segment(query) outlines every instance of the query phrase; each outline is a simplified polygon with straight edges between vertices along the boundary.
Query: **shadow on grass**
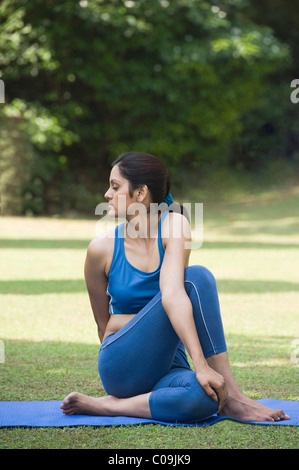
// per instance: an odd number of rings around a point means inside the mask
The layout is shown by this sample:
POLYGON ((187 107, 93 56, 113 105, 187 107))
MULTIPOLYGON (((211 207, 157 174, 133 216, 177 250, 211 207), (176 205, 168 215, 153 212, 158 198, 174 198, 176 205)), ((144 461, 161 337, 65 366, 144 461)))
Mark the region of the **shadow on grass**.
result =
POLYGON ((218 242, 210 242, 204 240, 202 246, 203 249, 223 249, 227 250, 250 249, 264 250, 267 249, 281 249, 285 250, 290 249, 299 249, 299 244, 293 243, 289 243, 285 244, 281 243, 271 243, 252 241, 254 242, 247 241, 243 242, 238 242, 234 241, 230 242, 228 241, 218 242))
MULTIPOLYGON (((82 249, 86 250, 91 240, 81 239, 8 239, 0 238, 0 249, 68 249, 82 249)), ((235 241, 211 242, 203 240, 202 249, 280 249, 299 249, 299 244, 293 243, 284 244, 282 243, 269 243, 252 241, 238 242, 235 241)), ((195 245, 194 244, 196 250, 196 243, 195 245)))
POLYGON ((22 249, 26 248, 35 249, 87 249, 88 246, 91 240, 79 239, 8 239, 0 238, 0 248, 13 249, 22 249))
POLYGON ((0 294, 28 295, 35 295, 57 293, 70 293, 87 292, 86 285, 84 279, 74 279, 68 280, 64 279, 58 280, 10 280, 0 281, 0 294))
MULTIPOLYGON (((87 292, 87 291, 84 279, 58 279, 56 280, 8 280, 0 281, 0 294, 29 295, 35 295, 57 293, 70 293, 87 292)), ((257 280, 217 279, 217 285, 219 293, 253 293, 286 292, 299 292, 299 284, 293 282, 257 280)))
MULTIPOLYGON (((97 367, 98 353, 100 344, 90 344, 70 342, 10 340, 4 338, 5 352, 5 361, 0 366, 1 379, 0 392, 0 400, 58 400, 75 390, 89 395, 98 396, 105 395, 98 373, 97 367)), ((290 400, 298 399, 298 392, 297 388, 298 372, 296 366, 291 360, 291 345, 296 336, 253 336, 228 334, 227 339, 228 351, 232 369, 235 377, 242 389, 253 398, 272 398, 290 400)))

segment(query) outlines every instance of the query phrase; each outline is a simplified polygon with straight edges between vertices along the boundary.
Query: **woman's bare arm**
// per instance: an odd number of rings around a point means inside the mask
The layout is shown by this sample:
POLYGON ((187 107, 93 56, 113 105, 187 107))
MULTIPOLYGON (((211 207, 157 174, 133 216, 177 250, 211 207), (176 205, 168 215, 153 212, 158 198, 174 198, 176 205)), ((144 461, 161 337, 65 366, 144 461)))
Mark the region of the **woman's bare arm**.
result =
POLYGON ((108 321, 110 317, 109 310, 109 299, 106 293, 108 280, 105 271, 106 261, 105 250, 107 242, 102 238, 96 238, 90 242, 87 252, 84 269, 85 279, 91 305, 95 320, 97 324, 99 338, 102 343, 108 321))
POLYGON ((198 381, 202 386, 210 397, 217 401, 216 390, 220 403, 220 409, 226 398, 224 380, 222 376, 209 367, 203 354, 197 332, 193 315, 193 310, 191 302, 185 290, 184 281, 184 270, 190 254, 190 249, 186 248, 186 244, 190 245, 191 237, 191 229, 189 223, 185 217, 179 214, 169 214, 169 227, 171 227, 165 238, 165 252, 160 274, 160 288, 162 296, 162 304, 176 332, 185 346, 192 360, 198 381), (177 236, 180 232, 181 236, 177 236))

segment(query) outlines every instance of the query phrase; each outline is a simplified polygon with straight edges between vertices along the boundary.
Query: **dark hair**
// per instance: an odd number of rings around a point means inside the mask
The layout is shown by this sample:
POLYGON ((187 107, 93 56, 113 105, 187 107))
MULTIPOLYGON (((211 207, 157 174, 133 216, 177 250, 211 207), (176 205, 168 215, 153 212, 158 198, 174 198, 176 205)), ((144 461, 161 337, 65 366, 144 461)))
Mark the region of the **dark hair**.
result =
POLYGON ((156 156, 146 153, 128 152, 120 155, 112 164, 112 166, 118 165, 121 175, 129 181, 129 191, 131 198, 133 194, 133 191, 142 185, 147 185, 154 203, 160 204, 168 194, 170 190, 171 182, 166 166, 156 156))
MULTIPOLYGON (((160 204, 164 201, 165 197, 169 194, 171 186, 171 179, 165 164, 152 154, 136 152, 127 152, 120 155, 116 160, 112 162, 112 167, 117 165, 122 176, 129 181, 129 193, 132 198, 133 191, 142 185, 146 185, 150 192, 152 198, 152 202, 160 204)), ((172 212, 177 212, 185 215, 189 221, 191 220, 185 208, 177 203, 172 203, 170 210, 172 212)))

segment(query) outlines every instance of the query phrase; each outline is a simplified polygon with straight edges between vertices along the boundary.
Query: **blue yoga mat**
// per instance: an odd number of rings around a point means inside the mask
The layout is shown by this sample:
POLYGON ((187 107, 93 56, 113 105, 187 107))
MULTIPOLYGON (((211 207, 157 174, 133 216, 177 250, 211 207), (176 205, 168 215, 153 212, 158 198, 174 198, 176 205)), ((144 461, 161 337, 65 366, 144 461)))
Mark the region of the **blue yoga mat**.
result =
POLYGON ((112 417, 103 416, 73 415, 68 416, 63 414, 60 408, 62 401, 8 401, 0 402, 0 427, 57 427, 80 426, 101 426, 130 425, 156 423, 164 425, 179 426, 202 426, 211 425, 219 421, 226 419, 230 419, 249 424, 268 425, 277 426, 275 425, 299 426, 299 401, 284 401, 272 399, 263 399, 258 401, 263 404, 272 408, 278 409, 282 408, 286 414, 290 416, 290 420, 286 420, 275 422, 247 422, 241 421, 231 418, 214 415, 202 421, 190 423, 171 423, 147 419, 122 416, 112 417))

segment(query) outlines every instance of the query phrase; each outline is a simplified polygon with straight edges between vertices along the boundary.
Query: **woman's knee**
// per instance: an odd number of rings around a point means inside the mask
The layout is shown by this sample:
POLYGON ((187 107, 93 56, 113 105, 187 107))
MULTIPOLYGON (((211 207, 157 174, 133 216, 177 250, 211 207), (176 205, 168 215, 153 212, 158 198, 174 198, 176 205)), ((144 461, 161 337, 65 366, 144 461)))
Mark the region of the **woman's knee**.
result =
POLYGON ((218 403, 210 398, 198 382, 194 373, 194 377, 187 388, 187 395, 181 410, 182 415, 184 421, 198 421, 206 418, 216 413, 218 409, 218 403))
POLYGON ((200 285, 204 285, 207 284, 215 286, 216 285, 216 281, 214 276, 212 272, 207 268, 203 266, 199 265, 195 265, 185 268, 185 281, 188 281, 193 282, 200 285))

